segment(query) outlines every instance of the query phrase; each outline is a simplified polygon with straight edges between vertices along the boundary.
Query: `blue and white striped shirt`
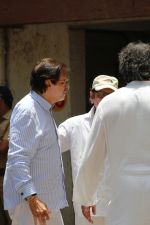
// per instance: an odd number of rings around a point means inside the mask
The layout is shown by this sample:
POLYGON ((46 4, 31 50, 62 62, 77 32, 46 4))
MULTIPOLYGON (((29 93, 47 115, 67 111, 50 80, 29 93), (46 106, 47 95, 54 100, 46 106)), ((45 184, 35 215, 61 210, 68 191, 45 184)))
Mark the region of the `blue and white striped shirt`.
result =
POLYGON ((50 209, 58 209, 63 208, 68 205, 66 198, 64 183, 64 179, 61 156, 57 133, 53 118, 50 112, 51 106, 44 98, 32 91, 21 100, 15 107, 12 113, 10 124, 10 140, 6 170, 4 178, 4 205, 5 209, 10 209, 16 207, 16 205, 20 203, 28 196, 34 193, 37 193, 40 199, 46 203, 50 209))

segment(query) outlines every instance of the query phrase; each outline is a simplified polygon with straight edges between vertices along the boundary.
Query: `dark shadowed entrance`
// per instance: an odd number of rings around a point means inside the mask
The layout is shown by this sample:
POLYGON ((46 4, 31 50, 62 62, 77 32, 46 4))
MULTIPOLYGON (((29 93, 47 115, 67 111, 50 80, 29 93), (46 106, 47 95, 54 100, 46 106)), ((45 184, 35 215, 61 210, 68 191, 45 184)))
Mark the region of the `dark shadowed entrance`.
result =
POLYGON ((90 110, 90 105, 88 99, 89 88, 91 87, 92 79, 93 81, 94 77, 100 74, 105 74, 114 76, 118 78, 120 87, 124 85, 123 81, 120 76, 118 70, 118 54, 121 49, 128 43, 132 41, 136 41, 140 40, 146 42, 150 42, 150 32, 148 31, 141 31, 143 32, 135 31, 136 32, 130 31, 107 31, 91 30, 87 30, 86 33, 86 97, 86 111, 90 110))

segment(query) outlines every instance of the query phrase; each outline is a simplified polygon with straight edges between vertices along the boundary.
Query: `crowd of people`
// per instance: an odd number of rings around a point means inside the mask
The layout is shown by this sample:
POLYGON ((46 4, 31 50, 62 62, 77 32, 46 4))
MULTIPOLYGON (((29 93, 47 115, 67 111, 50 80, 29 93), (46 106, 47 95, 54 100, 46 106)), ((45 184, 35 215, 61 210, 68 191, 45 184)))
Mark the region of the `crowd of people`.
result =
POLYGON ((68 207, 66 195, 62 157, 63 152, 70 150, 73 182, 73 200, 75 215, 75 225, 87 225, 91 223, 98 225, 149 225, 150 217, 149 211, 150 203, 149 195, 150 183, 150 145, 149 140, 150 122, 149 118, 150 112, 150 44, 141 42, 131 42, 119 52, 119 72, 127 86, 118 89, 118 81, 116 77, 111 75, 96 75, 89 91, 89 100, 92 106, 90 112, 69 118, 57 127, 53 115, 53 110, 57 103, 65 101, 69 90, 68 70, 67 65, 52 58, 44 58, 35 65, 30 76, 30 92, 17 103, 12 110, 13 98, 11 91, 7 86, 0 85, 0 215, 1 225, 64 225, 61 213, 62 208, 68 207))

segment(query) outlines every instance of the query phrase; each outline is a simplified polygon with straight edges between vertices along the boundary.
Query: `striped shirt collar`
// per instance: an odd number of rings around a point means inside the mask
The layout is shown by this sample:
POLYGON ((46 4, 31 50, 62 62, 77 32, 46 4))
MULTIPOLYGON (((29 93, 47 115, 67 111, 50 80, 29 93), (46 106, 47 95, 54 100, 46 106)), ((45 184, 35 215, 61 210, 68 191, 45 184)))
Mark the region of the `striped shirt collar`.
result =
POLYGON ((30 94, 33 99, 40 104, 40 106, 46 110, 46 111, 50 111, 51 108, 52 110, 52 104, 51 104, 38 94, 34 91, 30 91, 30 94))

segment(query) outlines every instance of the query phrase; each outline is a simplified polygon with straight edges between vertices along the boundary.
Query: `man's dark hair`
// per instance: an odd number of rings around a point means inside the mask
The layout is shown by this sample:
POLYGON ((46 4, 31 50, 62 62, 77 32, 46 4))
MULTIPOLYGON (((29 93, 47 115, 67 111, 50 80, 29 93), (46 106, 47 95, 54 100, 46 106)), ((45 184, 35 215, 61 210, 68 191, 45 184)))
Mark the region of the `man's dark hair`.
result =
POLYGON ((45 92, 47 88, 46 83, 45 85, 45 80, 50 79, 53 84, 56 84, 59 79, 62 68, 66 67, 66 65, 55 60, 56 59, 49 58, 45 58, 36 64, 31 73, 30 81, 31 89, 35 91, 37 91, 41 93, 45 92))
POLYGON ((150 44, 148 43, 144 43, 140 41, 138 42, 133 42, 129 43, 126 47, 123 48, 119 54, 119 71, 126 83, 128 83, 131 81, 136 80, 140 81, 144 80, 148 80, 150 77, 150 44))
POLYGON ((9 88, 6 86, 4 86, 0 85, 0 98, 2 98, 3 99, 5 103, 9 108, 10 110, 12 107, 13 101, 13 97, 11 92, 9 88))

